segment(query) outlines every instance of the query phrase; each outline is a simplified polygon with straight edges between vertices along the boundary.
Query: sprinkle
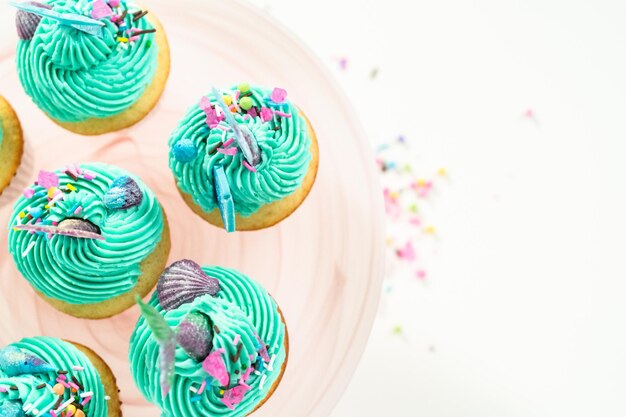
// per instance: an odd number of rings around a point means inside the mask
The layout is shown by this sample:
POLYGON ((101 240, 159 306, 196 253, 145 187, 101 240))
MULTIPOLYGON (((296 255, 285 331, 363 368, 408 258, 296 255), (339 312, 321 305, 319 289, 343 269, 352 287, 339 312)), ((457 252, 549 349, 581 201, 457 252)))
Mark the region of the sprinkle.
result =
POLYGON ((264 123, 273 119, 273 115, 272 111, 268 108, 267 107, 263 107, 261 110, 261 118, 264 123))
POLYGON ((444 167, 438 169, 437 174, 442 177, 443 177, 447 176, 447 172, 446 168, 442 168, 444 167))
POLYGON ((34 189, 28 188, 24 190, 23 194, 25 198, 30 199, 34 196, 35 192, 34 189))
POLYGON ((92 3, 92 7, 91 18, 99 20, 108 17, 113 16, 113 12, 107 3, 103 0, 96 0, 92 3))
POLYGON ((222 146, 223 144, 223 142, 221 141, 219 142, 211 148, 210 147, 209 152, 208 150, 209 155, 213 155, 213 154, 217 153, 218 148, 222 146))
POLYGON ((216 333, 219 334, 220 334, 220 329, 216 326, 218 325, 215 325, 213 326, 216 333))
POLYGON ((261 379, 259 387, 260 390, 263 390, 264 385, 267 378, 267 376, 265 373, 261 378, 261 379))
POLYGON ((133 22, 134 22, 142 18, 149 13, 147 12, 149 11, 142 11, 135 13, 133 16, 133 22))
POLYGON ((204 380, 201 385, 197 392, 199 395, 203 393, 206 386, 207 382, 208 381, 204 380))
POLYGON ((274 356, 273 354, 269 363, 266 367, 268 371, 272 372, 273 371, 273 367, 276 357, 275 353, 274 356))
POLYGON ((236 147, 232 147, 234 148, 229 148, 225 149, 221 148, 217 149, 217 152, 226 155, 233 156, 237 154, 238 150, 236 147))
POLYGON ((238 333, 234 338, 232 342, 232 344, 236 346, 239 342, 240 340, 240 336, 238 333))
POLYGON ((73 382, 69 382, 69 386, 72 388, 73 388, 78 391, 79 389, 78 385, 73 382))
POLYGON ((63 403, 55 410, 57 413, 63 410, 75 401, 75 400, 74 396, 71 396, 68 400, 63 403))
POLYGON ((25 404, 23 407, 23 411, 27 413, 29 413, 30 409, 35 406, 33 405, 35 404, 25 404))
POLYGON ((275 109, 274 114, 281 117, 290 118, 292 117, 291 114, 283 113, 285 112, 277 111, 275 109))
POLYGON ((136 37, 144 34, 155 33, 156 31, 157 30, 153 28, 153 29, 140 30, 134 33, 136 37))
POLYGON ((89 396, 93 396, 93 392, 91 391, 87 392, 85 392, 81 394, 80 395, 81 399, 82 398, 89 396))
POLYGON ((232 138, 230 139, 223 144, 223 147, 226 148, 230 146, 234 141, 234 138, 232 138))
POLYGON ((232 356, 231 354, 231 361, 234 363, 238 361, 240 357, 243 345, 244 344, 240 343, 237 348, 237 351, 235 356, 232 356))
POLYGON ((91 181, 95 179, 96 178, 96 174, 90 172, 86 172, 86 170, 83 174, 83 178, 86 180, 91 181))
POLYGON ((434 226, 426 226, 428 227, 424 228, 424 233, 428 234, 433 235, 436 233, 436 230, 434 226))
POLYGON ((64 386, 66 388, 71 388, 71 386, 66 382, 60 378, 57 378, 56 381, 57 382, 64 386))
POLYGON ((37 242, 33 241, 31 242, 30 242, 28 246, 24 252, 22 253, 22 257, 26 257, 33 248, 37 242))
POLYGON ((72 184, 68 184, 66 185, 69 190, 71 191, 75 191, 77 190, 76 187, 75 188, 72 184))
POLYGON ((111 397, 107 395, 104 397, 105 401, 109 401, 111 398, 111 397))
POLYGON ((39 172, 37 182, 38 185, 46 189, 54 187, 58 187, 59 183, 59 178, 56 173, 43 170, 39 172))
POLYGON ((129 41, 130 40, 126 37, 119 37, 118 36, 117 41, 123 43, 128 43, 129 41))
POLYGON ((84 390, 84 388, 82 384, 73 376, 72 377, 72 381, 78 386, 80 390, 84 390))
POLYGON ((201 397, 199 396, 195 396, 190 399, 190 402, 194 403, 200 401, 201 399, 201 397))
POLYGON ((287 96, 287 91, 283 89, 279 88, 274 88, 274 89, 271 94, 271 100, 276 103, 283 103, 285 100, 287 96))
POLYGON ((198 393, 198 391, 195 387, 191 386, 190 385, 189 389, 191 392, 198 393))
POLYGON ((85 406, 92 398, 92 396, 88 396, 90 397, 86 397, 81 403, 82 406, 85 406))
POLYGON ((245 159, 243 161, 242 159, 242 164, 243 164, 245 168, 254 173, 258 172, 257 171, 257 169, 249 164, 245 159))

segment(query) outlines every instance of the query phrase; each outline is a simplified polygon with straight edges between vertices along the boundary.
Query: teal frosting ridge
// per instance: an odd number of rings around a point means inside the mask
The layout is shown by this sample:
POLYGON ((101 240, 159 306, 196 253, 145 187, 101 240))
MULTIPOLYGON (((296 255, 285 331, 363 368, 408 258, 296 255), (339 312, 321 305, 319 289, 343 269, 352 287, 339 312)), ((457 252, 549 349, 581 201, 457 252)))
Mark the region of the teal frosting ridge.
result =
POLYGON ((148 400, 158 405, 166 417, 183 416, 209 416, 242 417, 251 413, 267 396, 270 390, 281 374, 281 369, 286 360, 285 338, 286 330, 276 303, 258 283, 233 270, 217 267, 202 267, 210 277, 218 279, 221 288, 215 297, 208 295, 199 296, 194 301, 167 312, 160 306, 156 292, 149 303, 162 313, 169 326, 175 329, 190 312, 206 314, 218 329, 213 336, 213 352, 224 348, 223 358, 230 380, 229 386, 222 386, 203 369, 202 365, 187 354, 182 347, 177 345, 175 355, 175 374, 171 390, 164 398, 159 385, 160 371, 158 366, 159 354, 159 345, 143 317, 139 321, 131 338, 129 355, 132 373, 136 384, 148 400), (245 394, 242 401, 230 409, 223 401, 224 391, 238 386, 242 377, 250 367, 249 378, 245 383, 251 388, 245 394), (259 346, 257 335, 267 346, 270 362, 264 361, 258 352, 259 346), (201 395, 194 394, 189 388, 198 389, 203 381, 207 381, 207 387, 201 395), (236 359, 238 348, 241 354, 236 359), (232 342, 239 339, 237 346, 232 342))
POLYGON ((79 396, 84 392, 93 394, 90 400, 82 407, 86 417, 106 417, 108 413, 105 388, 98 372, 86 356, 71 344, 55 338, 45 337, 24 338, 11 345, 36 356, 54 367, 57 371, 21 375, 10 377, 0 369, 0 410, 11 405, 6 403, 12 403, 21 409, 25 406, 32 405, 24 415, 49 417, 60 398, 51 390, 60 375, 58 371, 68 371, 65 378, 71 381, 73 376, 85 388, 73 393, 66 388, 61 400, 61 404, 67 400, 73 395, 80 402, 85 399, 79 396), (17 390, 10 389, 17 386, 17 390))
MULTIPOLYGON (((107 118, 123 112, 138 100, 152 80, 156 71, 158 51, 154 33, 142 35, 132 43, 118 43, 119 27, 108 18, 104 18, 104 36, 100 38, 70 27, 58 24, 55 20, 43 17, 32 39, 19 41, 16 58, 19 78, 26 92, 42 110, 55 119, 64 122, 78 122, 93 118, 107 118)), ((91 8, 89 0, 48 0, 48 4, 57 12, 90 15, 91 8)), ((145 17, 133 22, 133 15, 129 12, 125 20, 128 29, 133 28, 141 30, 153 28, 145 17)), ((138 9, 131 7, 130 2, 122 0, 120 11, 129 8, 131 12, 138 9)), ((124 38, 129 34, 120 33, 124 38)))
POLYGON ((152 191, 137 178, 133 177, 143 194, 143 199, 139 205, 126 209, 108 210, 102 201, 111 184, 116 178, 130 174, 120 169, 106 164, 93 163, 79 165, 86 172, 95 174, 93 181, 82 178, 75 180, 61 170, 57 171, 60 190, 72 184, 76 191, 65 193, 64 197, 47 210, 45 206, 48 202, 47 190, 39 186, 30 187, 33 197, 21 196, 15 204, 9 231, 9 250, 19 270, 34 288, 45 295, 72 304, 87 304, 101 302, 127 292, 134 288, 141 273, 140 265, 154 250, 161 239, 164 226, 164 219, 161 207, 152 191), (58 235, 49 237, 42 233, 33 233, 15 230, 15 224, 32 224, 36 219, 29 219, 28 213, 37 213, 42 209, 41 225, 52 225, 67 218, 77 218, 87 220, 99 228, 105 240, 83 239, 58 235), (74 214, 76 207, 82 207, 80 213, 74 214), (21 218, 20 213, 28 217, 21 218))
MULTIPOLYGON (((209 153, 221 142, 225 142, 233 136, 232 132, 227 132, 219 128, 211 128, 207 125, 205 112, 196 104, 188 112, 170 138, 170 151, 169 164, 174 174, 179 188, 184 192, 191 195, 193 199, 206 213, 218 207, 214 188, 213 167, 217 164, 223 164, 234 202, 235 210, 240 216, 250 216, 259 210, 262 206, 285 198, 301 187, 311 160, 311 139, 307 122, 293 103, 288 99, 279 104, 270 102, 271 89, 255 86, 250 88, 253 105, 256 110, 266 107, 291 115, 291 118, 276 116, 265 122, 258 116, 252 118, 244 109, 232 114, 240 126, 247 127, 255 137, 261 150, 261 163, 255 167, 257 172, 250 171, 242 164, 243 158, 241 151, 233 156, 217 152, 212 155, 209 153), (176 158, 175 145, 183 139, 191 140, 197 150, 197 155, 192 161, 181 161, 176 158)), ((235 96, 237 90, 237 86, 221 92, 235 96)), ((214 107, 217 102, 216 97, 211 94, 206 96, 214 107)), ((223 120, 219 126, 228 127, 227 123, 223 120)))

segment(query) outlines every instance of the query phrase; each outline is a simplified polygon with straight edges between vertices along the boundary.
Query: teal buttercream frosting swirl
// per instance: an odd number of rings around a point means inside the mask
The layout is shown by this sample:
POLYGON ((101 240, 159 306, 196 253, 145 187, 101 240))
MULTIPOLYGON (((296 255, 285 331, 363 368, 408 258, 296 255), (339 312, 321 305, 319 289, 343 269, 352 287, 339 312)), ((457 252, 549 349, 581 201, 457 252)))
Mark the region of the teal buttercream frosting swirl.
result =
POLYGON ((134 380, 145 397, 160 407, 165 417, 186 416, 210 416, 241 417, 250 414, 268 396, 271 389, 281 375, 287 354, 285 346, 286 329, 276 303, 262 286, 244 275, 233 270, 217 267, 203 267, 204 272, 219 281, 220 289, 215 296, 203 295, 170 311, 164 310, 160 304, 156 292, 149 303, 163 314, 168 325, 175 330, 190 313, 200 313, 208 316, 213 326, 212 354, 221 352, 229 381, 228 385, 223 385, 203 368, 202 364, 189 356, 181 346, 176 346, 175 359, 175 374, 169 395, 163 397, 160 386, 159 345, 143 317, 139 319, 131 339, 129 356, 134 380), (245 391, 240 401, 235 404, 229 404, 227 391, 234 389, 245 391), (267 350, 266 361, 259 352, 262 343, 267 350), (201 394, 193 393, 202 386, 203 380, 207 385, 201 394))
MULTIPOLYGON (((217 127, 209 127, 205 112, 199 103, 193 106, 179 124, 169 141, 170 149, 169 165, 173 172, 180 190, 192 196, 194 202, 207 213, 218 207, 214 185, 213 166, 223 165, 237 214, 244 216, 252 215, 265 205, 285 198, 301 187, 311 161, 311 138, 307 121, 288 98, 278 104, 271 99, 272 90, 254 85, 243 93, 236 87, 221 91, 226 96, 230 96, 236 112, 232 114, 239 126, 248 130, 256 140, 261 151, 260 163, 251 170, 244 165, 244 158, 241 150, 232 156, 215 150, 220 143, 226 143, 234 136, 226 121, 221 121, 217 127), (181 157, 179 151, 181 143, 193 143, 196 156, 191 160, 187 157, 181 157), (251 105, 250 110, 244 110, 241 103, 245 97, 251 105), (271 116, 264 119, 261 115, 263 111, 271 116)), ((212 107, 216 107, 217 99, 212 93, 206 96, 212 107)), ((234 142, 228 148, 237 147, 234 142)))
POLYGON ((49 199, 50 190, 38 185, 31 186, 16 202, 9 226, 9 250, 19 270, 34 288, 45 295, 72 304, 88 304, 101 302, 125 293, 134 288, 141 273, 140 265, 154 250, 162 238, 164 219, 161 207, 152 191, 136 177, 132 177, 139 188, 142 198, 140 204, 124 209, 108 209, 102 200, 116 178, 130 175, 121 169, 103 164, 81 164, 78 169, 84 174, 74 178, 66 170, 55 171, 58 178, 57 197, 52 196, 52 205, 49 199), (18 224, 56 225, 66 219, 81 219, 96 226, 104 240, 82 239, 69 236, 34 233, 13 229, 18 224))
MULTIPOLYGON (((152 80, 157 68, 158 47, 154 39, 154 33, 143 34, 131 42, 120 42, 120 38, 127 39, 133 35, 126 30, 146 30, 154 28, 145 17, 133 22, 132 12, 138 10, 123 0, 115 12, 129 11, 124 20, 125 26, 108 18, 100 19, 105 24, 102 37, 95 36, 66 25, 59 24, 56 20, 44 17, 39 24, 31 40, 19 40, 16 58, 19 78, 25 90, 38 106, 50 116, 62 122, 79 122, 92 118, 107 118, 123 112, 138 100, 152 80)), ((92 2, 88 0, 48 0, 47 4, 56 12, 78 14, 91 17, 92 2)))
POLYGON ((9 376, 4 370, 0 368, 0 410, 11 410, 11 407, 22 409, 27 416, 51 416, 50 411, 56 411, 59 416, 64 409, 57 411, 59 406, 74 396, 79 403, 85 399, 79 396, 85 392, 92 397, 82 408, 86 417, 106 417, 108 413, 105 388, 98 372, 86 356, 70 343, 55 338, 45 337, 24 338, 19 342, 10 345, 26 353, 34 355, 55 368, 55 371, 9 376), (67 372, 63 381, 71 381, 74 377, 83 388, 73 393, 68 389, 60 396, 54 393, 52 388, 57 382, 57 378, 61 377, 58 371, 67 372))

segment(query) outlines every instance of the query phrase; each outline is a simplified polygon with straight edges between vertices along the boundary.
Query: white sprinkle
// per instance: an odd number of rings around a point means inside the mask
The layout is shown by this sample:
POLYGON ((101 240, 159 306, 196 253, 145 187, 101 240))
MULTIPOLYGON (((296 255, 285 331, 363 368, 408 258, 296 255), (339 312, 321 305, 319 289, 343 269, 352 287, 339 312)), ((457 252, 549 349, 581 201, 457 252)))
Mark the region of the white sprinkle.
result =
POLYGON ((194 387, 192 386, 190 386, 189 390, 195 393, 197 393, 198 390, 194 387))
POLYGON ((111 399, 110 396, 108 396, 108 395, 104 397, 105 401, 109 401, 111 399))
POLYGON ((276 357, 275 353, 274 355, 272 355, 270 362, 266 367, 270 372, 273 371, 273 367, 276 357))
POLYGON ((84 369, 84 367, 78 365, 74 365, 72 368, 73 370, 78 371, 83 371, 84 369))
POLYGON ((267 378, 267 376, 268 375, 264 374, 261 379, 259 387, 260 390, 262 390, 264 386, 265 382, 267 378))
POLYGON ((257 370, 255 370, 254 373, 256 375, 262 375, 260 374, 262 373, 257 370))
POLYGON ((81 399, 82 398, 90 396, 93 396, 93 392, 89 391, 90 392, 85 392, 81 394, 80 395, 81 399))
POLYGON ((60 405, 55 411, 55 413, 59 413, 75 401, 75 399, 72 395, 72 397, 60 405))
POLYGON ((23 407, 23 411, 27 413, 28 413, 31 408, 35 406, 32 404, 25 404, 23 407))
POLYGON ((26 257, 33 248, 35 246, 36 242, 34 241, 32 241, 27 247, 25 251, 23 252, 22 257, 26 257))

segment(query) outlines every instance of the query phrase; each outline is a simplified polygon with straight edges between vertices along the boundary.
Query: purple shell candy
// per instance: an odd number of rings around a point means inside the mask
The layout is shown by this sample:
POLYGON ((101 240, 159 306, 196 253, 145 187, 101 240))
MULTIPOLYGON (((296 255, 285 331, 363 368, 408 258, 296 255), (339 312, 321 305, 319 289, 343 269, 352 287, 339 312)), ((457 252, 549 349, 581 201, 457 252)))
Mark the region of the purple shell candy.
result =
POLYGON ((14 346, 9 345, 0 351, 0 368, 7 376, 12 377, 20 375, 42 373, 55 371, 55 368, 30 352, 26 352, 14 346))
POLYGON ((143 193, 135 180, 128 176, 121 176, 113 181, 109 189, 104 195, 103 200, 105 207, 110 210, 114 210, 127 209, 141 204, 143 197, 143 193))
POLYGON ((33 225, 30 225, 18 225, 14 227, 17 230, 41 233, 52 235, 58 235, 72 237, 82 239, 90 239, 103 241, 106 239, 98 233, 81 229, 77 229, 70 225, 58 226, 50 226, 37 224, 33 225))
POLYGON ((220 289, 220 285, 218 280, 207 275, 198 264, 190 260, 182 260, 174 263, 167 268, 160 277, 157 286, 157 293, 160 304, 165 310, 171 310, 194 300, 198 297, 209 294, 214 297, 220 289))
POLYGON ((202 362, 210 353, 212 349, 213 332, 209 317, 203 314, 196 312, 192 312, 182 321, 178 327, 177 342, 185 351, 188 355, 198 362, 202 362))
MULTIPOLYGON (((31 40, 33 37, 40 22, 42 17, 37 15, 20 10, 18 10, 16 14, 16 25, 18 37, 23 40, 31 40)), ((51 10, 51 7, 45 4, 33 1, 25 3, 46 9, 51 10)))

